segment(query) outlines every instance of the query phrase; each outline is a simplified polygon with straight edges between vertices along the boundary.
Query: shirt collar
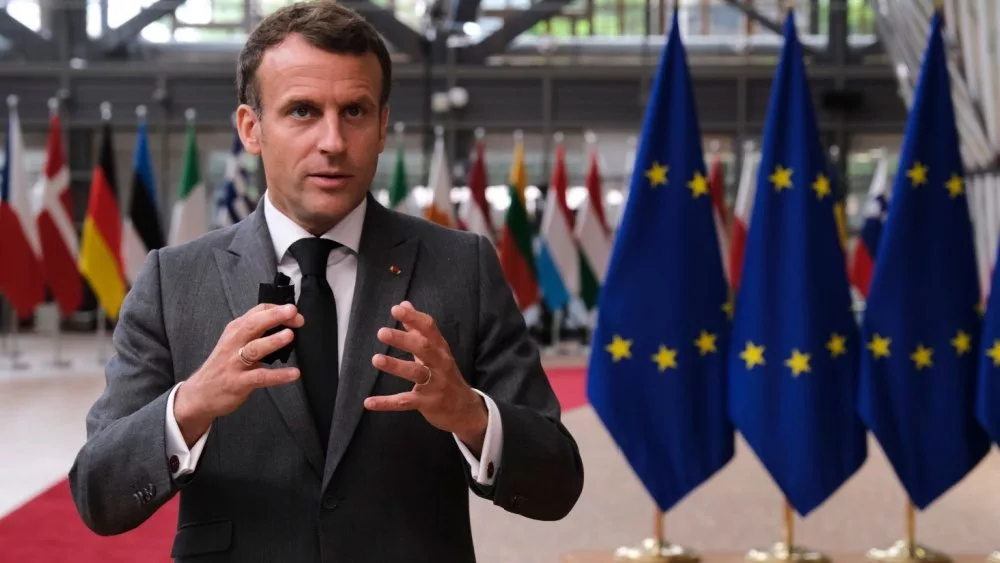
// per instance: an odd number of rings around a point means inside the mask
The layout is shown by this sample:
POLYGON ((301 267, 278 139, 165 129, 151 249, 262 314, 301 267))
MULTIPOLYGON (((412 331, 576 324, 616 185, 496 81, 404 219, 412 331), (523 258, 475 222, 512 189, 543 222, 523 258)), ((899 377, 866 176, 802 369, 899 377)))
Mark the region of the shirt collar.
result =
MULTIPOLYGON (((296 240, 314 236, 275 207, 270 198, 268 189, 265 193, 264 210, 265 218, 274 248, 276 261, 280 263, 288 249, 296 240)), ((365 217, 367 202, 367 197, 332 228, 321 237, 333 240, 355 253, 358 252, 365 217)))

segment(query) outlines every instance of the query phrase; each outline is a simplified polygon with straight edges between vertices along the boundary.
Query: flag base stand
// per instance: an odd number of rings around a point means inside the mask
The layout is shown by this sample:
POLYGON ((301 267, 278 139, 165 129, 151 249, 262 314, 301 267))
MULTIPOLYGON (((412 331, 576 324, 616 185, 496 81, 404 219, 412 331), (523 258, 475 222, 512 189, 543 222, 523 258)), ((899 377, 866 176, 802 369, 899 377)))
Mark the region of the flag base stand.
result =
POLYGON ((887 549, 870 549, 866 557, 871 561, 882 563, 901 563, 910 562, 939 563, 950 563, 951 559, 948 555, 927 548, 919 544, 904 540, 900 540, 887 549))
POLYGON ((652 563, 699 563, 700 559, 697 554, 683 547, 669 542, 665 539, 664 528, 664 513, 657 509, 654 512, 654 532, 653 537, 645 539, 639 547, 620 547, 615 551, 613 560, 652 563))
POLYGON ((825 555, 819 552, 800 546, 792 545, 790 550, 788 545, 784 542, 777 542, 770 548, 765 550, 755 549, 750 550, 746 556, 746 561, 750 563, 767 563, 779 561, 789 561, 819 563, 830 563, 830 559, 825 555))
POLYGON ((696 553, 678 545, 652 538, 646 538, 639 547, 621 547, 616 550, 614 556, 614 561, 623 561, 657 563, 697 563, 701 560, 696 553))
POLYGON ((990 563, 1000 563, 1000 551, 995 551, 989 556, 988 561, 990 563))

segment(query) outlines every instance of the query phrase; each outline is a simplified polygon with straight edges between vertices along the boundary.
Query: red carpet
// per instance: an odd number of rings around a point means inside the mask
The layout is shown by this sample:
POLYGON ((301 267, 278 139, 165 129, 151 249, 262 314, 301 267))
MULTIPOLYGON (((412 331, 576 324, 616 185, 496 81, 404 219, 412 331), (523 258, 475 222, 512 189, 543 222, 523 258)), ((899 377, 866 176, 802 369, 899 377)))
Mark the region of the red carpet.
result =
POLYGON ((586 392, 586 367, 572 367, 570 368, 549 368, 547 372, 550 382, 564 412, 581 406, 587 403, 586 392))
POLYGON ((111 537, 101 537, 90 531, 82 522, 71 499, 68 481, 63 480, 6 517, 0 520, 0 560, 24 563, 74 562, 79 563, 130 563, 141 562, 162 563, 171 561, 169 555, 177 522, 177 498, 173 499, 141 526, 127 533, 111 537))
MULTIPOLYGON (((127 533, 111 537, 101 537, 91 532, 82 522, 71 499, 68 482, 63 480, 6 517, 0 520, 0 560, 22 563, 46 563, 68 561, 76 563, 99 563, 170 562, 169 554, 177 522, 177 498, 171 500, 141 526, 127 533)), ((547 371, 552 386, 565 413, 586 403, 586 368, 551 368, 547 371)))

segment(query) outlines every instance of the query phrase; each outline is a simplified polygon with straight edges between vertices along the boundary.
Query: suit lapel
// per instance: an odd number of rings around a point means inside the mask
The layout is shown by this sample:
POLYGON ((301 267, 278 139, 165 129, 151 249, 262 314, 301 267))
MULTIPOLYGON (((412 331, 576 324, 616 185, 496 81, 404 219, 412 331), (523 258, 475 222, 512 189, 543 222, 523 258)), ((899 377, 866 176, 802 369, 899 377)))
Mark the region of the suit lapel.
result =
POLYGON ((397 326, 397 321, 391 317, 390 308, 405 299, 417 254, 418 240, 406 238, 397 228, 397 220, 369 194, 368 203, 358 257, 358 271, 340 375, 339 387, 327 452, 323 483, 325 490, 342 458, 364 411, 363 401, 371 392, 379 372, 371 364, 371 357, 377 353, 386 353, 388 347, 377 339, 378 328, 397 326))
MULTIPOLYGON (((227 250, 216 249, 215 258, 220 271, 225 292, 234 318, 241 316, 257 304, 258 283, 272 283, 277 269, 273 246, 264 216, 262 199, 256 211, 238 226, 236 234, 227 250)), ((301 380, 293 383, 267 388, 267 392, 272 399, 293 436, 318 475, 323 475, 323 456, 318 435, 310 413, 301 380)), ((294 353, 287 364, 277 363, 273 367, 295 366, 294 353)))

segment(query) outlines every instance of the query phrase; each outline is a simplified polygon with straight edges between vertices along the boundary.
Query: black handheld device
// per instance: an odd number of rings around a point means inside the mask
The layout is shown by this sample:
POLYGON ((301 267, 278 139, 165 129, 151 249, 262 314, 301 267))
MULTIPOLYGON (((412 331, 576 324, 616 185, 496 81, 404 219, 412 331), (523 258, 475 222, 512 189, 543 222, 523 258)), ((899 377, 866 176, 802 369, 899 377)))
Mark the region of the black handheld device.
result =
MULTIPOLYGON (((258 303, 272 303, 280 305, 295 303, 294 288, 289 277, 278 271, 272 284, 259 283, 258 303)), ((294 344, 290 343, 284 347, 266 356, 259 361, 263 363, 272 364, 276 361, 288 362, 294 344)), ((286 327, 280 326, 271 328, 263 336, 268 336, 276 333, 286 327)))

